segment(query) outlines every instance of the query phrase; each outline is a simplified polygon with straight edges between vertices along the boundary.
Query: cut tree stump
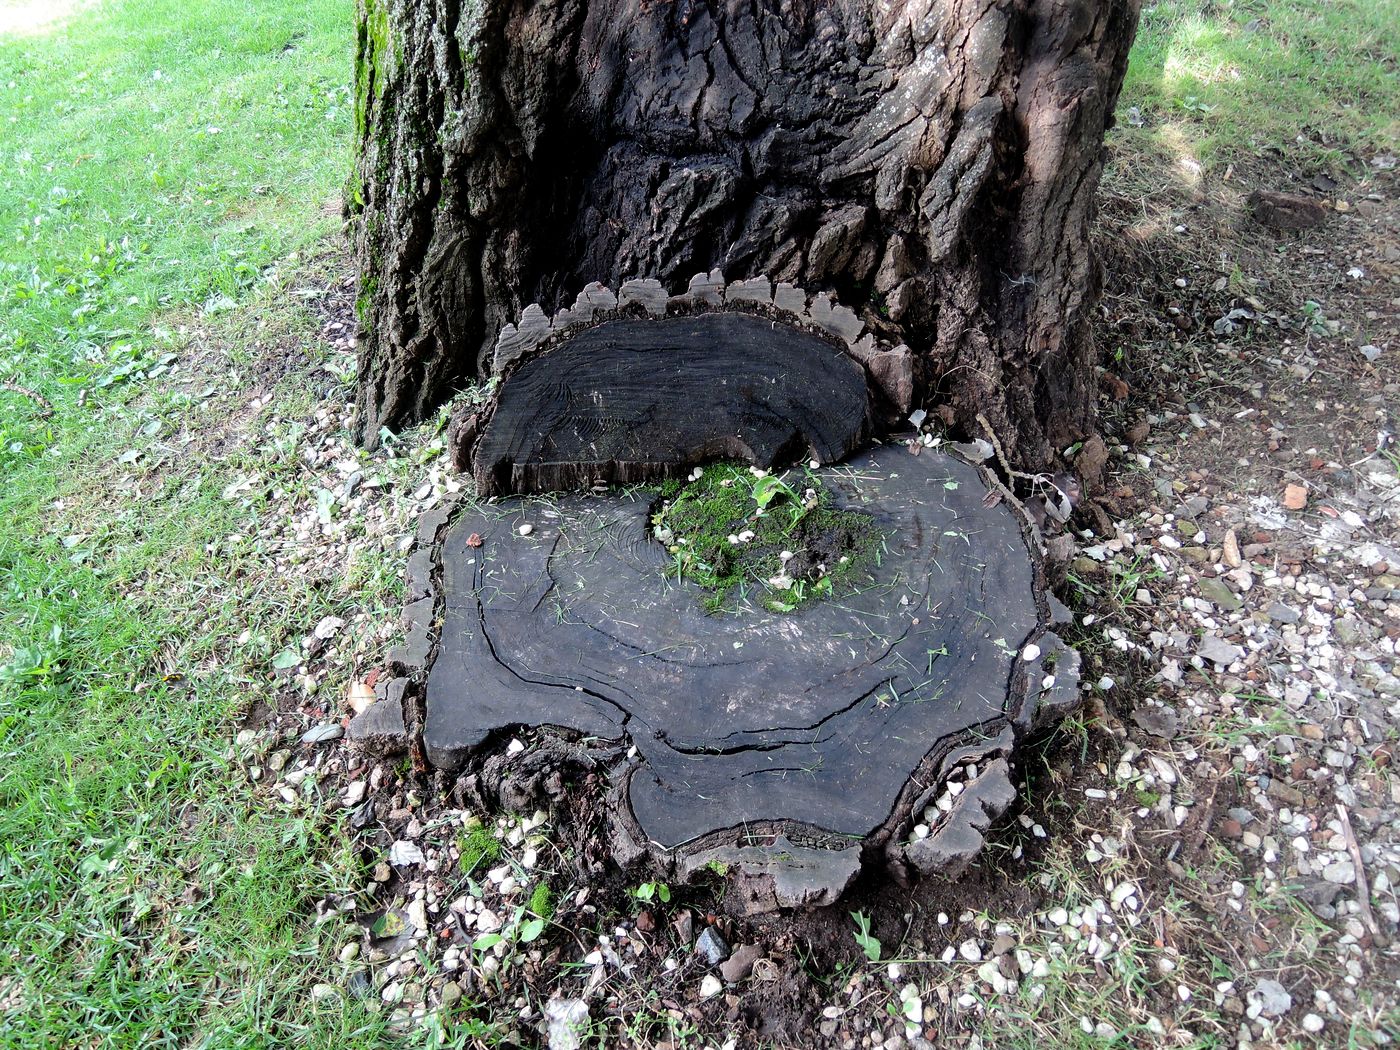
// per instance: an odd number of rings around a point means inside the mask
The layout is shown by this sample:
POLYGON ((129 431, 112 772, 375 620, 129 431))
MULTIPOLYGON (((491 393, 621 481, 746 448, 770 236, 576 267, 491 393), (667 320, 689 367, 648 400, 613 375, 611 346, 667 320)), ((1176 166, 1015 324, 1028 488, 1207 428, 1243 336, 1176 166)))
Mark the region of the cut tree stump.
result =
POLYGON ((532 752, 504 746, 521 731, 547 753, 551 737, 579 744, 618 742, 607 771, 617 789, 609 816, 619 858, 646 856, 681 880, 718 861, 734 874, 741 906, 754 910, 834 902, 864 864, 956 874, 980 847, 982 830, 1013 800, 1008 763, 1018 736, 1077 697, 1077 660, 1049 631, 1050 611, 1038 563, 1016 508, 992 498, 985 472, 953 455, 895 442, 817 471, 835 506, 868 514, 883 543, 881 557, 860 570, 851 592, 782 615, 742 597, 730 613, 705 615, 698 586, 667 571, 673 557, 652 536, 653 493, 635 489, 610 494, 510 499, 464 507, 432 548, 436 567, 417 618, 440 626, 428 670, 422 740, 428 761, 440 769, 509 781, 513 767, 531 768, 532 752), (947 783, 966 785, 949 801, 947 783))
POLYGON ((866 381, 860 366, 834 345, 814 334, 749 315, 715 313, 646 322, 618 320, 582 332, 559 349, 523 363, 504 387, 475 451, 475 477, 480 495, 585 489, 598 482, 624 484, 650 480, 719 458, 741 458, 764 467, 789 463, 808 454, 822 462, 837 462, 867 442, 871 428, 866 381))
POLYGON ((596 282, 551 320, 534 304, 498 336, 495 360, 499 387, 483 406, 470 403, 455 415, 451 438, 456 465, 472 473, 480 496, 560 491, 679 477, 694 466, 720 458, 738 458, 767 469, 807 458, 827 465, 868 444, 879 422, 899 418, 908 408, 913 373, 908 348, 881 344, 853 312, 789 284, 774 285, 764 276, 727 284, 717 271, 693 277, 685 293, 668 297, 658 280, 625 281, 617 293, 596 282))

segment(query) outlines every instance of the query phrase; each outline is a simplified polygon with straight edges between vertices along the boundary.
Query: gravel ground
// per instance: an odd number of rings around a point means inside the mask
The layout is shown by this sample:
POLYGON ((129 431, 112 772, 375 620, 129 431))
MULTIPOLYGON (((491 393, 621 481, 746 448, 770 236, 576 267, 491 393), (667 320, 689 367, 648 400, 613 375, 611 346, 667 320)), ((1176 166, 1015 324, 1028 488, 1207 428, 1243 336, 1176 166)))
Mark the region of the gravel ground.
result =
MULTIPOLYGON (((1073 640, 1086 658, 1087 708, 1026 760, 1024 800, 995 831, 985 860, 960 884, 858 885, 841 909, 749 923, 725 916, 722 887, 676 890, 609 867, 587 807, 600 786, 581 779, 570 812, 498 814, 445 794, 405 756, 375 757, 348 748, 343 727, 373 699, 397 620, 372 612, 312 625, 234 745, 250 780, 272 809, 331 811, 362 848, 363 876, 319 905, 319 921, 343 928, 345 945, 313 997, 357 996, 410 1032, 480 1044, 614 1045, 1053 1046, 1388 1045, 1398 1038, 1397 884, 1400 880, 1400 785, 1393 763, 1400 716, 1400 462, 1393 435, 1400 398, 1400 253, 1393 182, 1382 172, 1327 201, 1335 216, 1317 230, 1284 238, 1248 230, 1222 255, 1216 229, 1248 221, 1235 194, 1159 203, 1150 234, 1126 238, 1104 309, 1106 467, 1099 495, 1081 506, 1060 590, 1075 613, 1073 640)), ((252 405, 269 441, 299 422, 305 465, 327 495, 267 516, 281 571, 348 575, 356 544, 398 556, 410 547, 415 516, 459 495, 432 426, 367 456, 348 442, 348 383, 339 398, 296 421, 252 405)), ((348 376, 348 295, 330 296, 322 335, 334 348, 331 371, 348 376)), ((534 746, 525 736, 506 747, 514 755, 534 746)))

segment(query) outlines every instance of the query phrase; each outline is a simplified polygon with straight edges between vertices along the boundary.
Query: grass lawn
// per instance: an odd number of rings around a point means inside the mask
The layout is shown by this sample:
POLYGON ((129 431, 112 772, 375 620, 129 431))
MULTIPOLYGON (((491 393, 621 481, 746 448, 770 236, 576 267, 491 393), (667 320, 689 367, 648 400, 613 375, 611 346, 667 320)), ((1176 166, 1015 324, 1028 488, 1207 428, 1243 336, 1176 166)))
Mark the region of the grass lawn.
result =
MULTIPOLYGON (((0 374, 48 398, 57 411, 42 421, 27 397, 0 392, 0 884, 0 999, 12 1005, 3 1022, 5 1046, 232 1046, 374 1042, 375 1020, 331 1004, 308 1009, 310 983, 333 947, 309 920, 312 902, 359 874, 335 829, 312 808, 275 821, 248 791, 229 749, 241 715, 267 686, 270 651, 349 599, 264 570, 269 551, 222 540, 257 528, 258 506, 221 498, 231 472, 255 469, 291 488, 303 483, 295 454, 250 442, 209 469, 182 443, 188 425, 212 415, 181 369, 195 325, 222 326, 231 339, 204 367, 212 384, 254 353, 255 333, 306 367, 322 356, 308 315, 293 302, 262 314, 263 332, 239 304, 267 299, 337 224, 332 203, 345 176, 352 111, 347 82, 353 6, 343 0, 246 3, 135 0, 91 6, 29 30, 16 7, 0 42, 0 118, 5 132, 0 210, 0 374)), ((283 411, 295 411, 294 382, 279 390, 283 411)))
POLYGON ((1314 170, 1346 166, 1354 153, 1395 149, 1400 135, 1400 76, 1395 59, 1400 52, 1400 4, 1393 0, 1303 0, 1294 4, 1269 0, 1224 0, 1218 3, 1164 0, 1145 4, 1119 108, 1120 128, 1116 136, 1144 139, 1149 152, 1168 157, 1188 156, 1213 170, 1253 159, 1283 161, 1287 167, 1314 170))
MULTIPOLYGON (((312 996, 346 938, 341 922, 316 923, 315 902, 364 882, 364 872, 328 809, 308 798, 276 809, 248 783, 231 747, 245 713, 274 687, 273 668, 323 616, 389 615, 400 565, 392 541, 351 533, 354 554, 327 572, 299 568, 282 507, 325 508, 325 488, 307 462, 306 429, 328 384, 341 393, 350 378, 323 341, 303 289, 335 283, 339 191, 350 169, 352 4, 347 0, 209 1, 107 0, 38 21, 46 5, 0 0, 0 377, 53 403, 49 418, 25 392, 0 389, 0 935, 0 1039, 7 1047, 377 1045, 383 1021, 344 996, 312 996)), ((1302 167, 1346 164, 1350 151, 1393 148, 1400 15, 1394 2, 1310 2, 1154 5, 1147 10, 1122 104, 1143 113, 1145 127, 1124 130, 1148 157, 1188 151, 1212 169, 1244 156, 1279 156, 1302 167)), ((343 666, 303 685, 308 707, 323 709, 351 672, 343 666)), ((422 462, 378 465, 409 479, 422 462)))

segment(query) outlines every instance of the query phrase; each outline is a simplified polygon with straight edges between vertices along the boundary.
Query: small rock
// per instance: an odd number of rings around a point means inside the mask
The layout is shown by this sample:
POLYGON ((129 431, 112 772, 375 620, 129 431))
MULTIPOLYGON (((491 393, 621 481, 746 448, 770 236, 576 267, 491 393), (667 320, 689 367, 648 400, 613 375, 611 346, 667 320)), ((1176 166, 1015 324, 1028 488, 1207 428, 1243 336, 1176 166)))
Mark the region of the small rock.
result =
POLYGON ((523 537, 529 536, 533 531, 533 525, 529 523, 525 523, 518 527, 518 534, 523 537))
POLYGON ((1011 951, 1015 946, 1016 942, 1014 938, 1008 934, 1002 934, 997 936, 992 945, 992 956, 1001 956, 1011 951))
POLYGON ((1326 882, 1338 885, 1349 885, 1355 881, 1356 875, 1353 863, 1347 859, 1325 866, 1322 871, 1322 877, 1326 882))
POLYGON ((1283 504, 1286 509, 1295 511, 1304 509, 1308 501, 1308 488, 1305 484, 1291 483, 1285 487, 1283 504))
POLYGON ((1222 609, 1229 611, 1238 610, 1242 604, 1240 599, 1222 580, 1214 578, 1203 578, 1197 581, 1198 588, 1202 595, 1213 604, 1222 609))
POLYGON ((1292 1006, 1291 994, 1277 981, 1272 979, 1261 979, 1256 985, 1254 990, 1249 996, 1252 1002, 1257 1002, 1263 1015, 1267 1017, 1276 1018, 1285 1015, 1292 1006))
POLYGON ((547 1037, 549 1050, 580 1050, 589 1022, 589 1007, 583 1000, 553 998, 544 1006, 543 1013, 547 1023, 547 1037))
POLYGON ((732 955, 720 965, 720 974, 728 984, 733 984, 743 980, 749 976, 755 964, 762 956, 761 950, 756 944, 744 944, 735 949, 732 955))
POLYGON ((1301 617, 1300 612, 1278 601, 1272 601, 1265 610, 1270 619, 1278 623, 1289 624, 1297 623, 1301 617))
POLYGON ((336 723, 327 723, 313 727, 300 738, 303 744, 312 745, 334 741, 343 736, 345 731, 343 727, 336 723))
POLYGON ((1237 536, 1234 530, 1230 529, 1226 532, 1222 544, 1222 556, 1227 566, 1233 569, 1242 567, 1243 561, 1237 536))
POLYGON ((314 1001, 323 1002, 338 999, 340 995, 340 991, 336 986, 325 983, 316 983, 311 990, 311 996, 314 1001))
POLYGON ((728 958, 730 954, 730 948, 723 938, 714 927, 707 927, 700 935, 695 945, 694 951, 704 957, 709 965, 714 966, 728 958))
POLYGON ((700 995, 701 999, 709 999, 720 993, 724 987, 723 983, 719 978, 712 974, 707 974, 702 981, 700 988, 700 995))
POLYGON ((1341 891, 1340 885, 1322 880, 1317 880, 1302 884, 1296 889, 1297 896, 1315 910, 1322 908, 1331 908, 1341 891))
POLYGON ((322 640, 329 640, 344 626, 345 620, 336 616, 328 616, 320 620, 313 631, 315 637, 322 640))
POLYGON ((352 973, 347 984, 348 990, 356 999, 363 1000, 369 998, 373 992, 373 986, 365 970, 359 969, 352 973))
POLYGON ((424 863, 426 859, 421 849, 417 844, 404 840, 399 840, 392 844, 389 851, 389 863, 395 866, 401 866, 424 863))
POLYGON ((1203 659, 1208 660, 1222 667, 1227 666, 1239 659, 1243 654, 1240 647, 1213 635, 1205 635, 1197 646, 1197 654, 1203 659))
POLYGON ((1320 1033, 1326 1025, 1322 1017, 1315 1013, 1308 1013, 1302 1020, 1301 1024, 1304 1030, 1312 1034, 1320 1033))
POLYGON ((1175 710, 1165 706, 1143 704, 1133 710, 1132 719, 1142 729, 1151 735, 1164 739, 1173 739, 1178 733, 1178 717, 1175 710))

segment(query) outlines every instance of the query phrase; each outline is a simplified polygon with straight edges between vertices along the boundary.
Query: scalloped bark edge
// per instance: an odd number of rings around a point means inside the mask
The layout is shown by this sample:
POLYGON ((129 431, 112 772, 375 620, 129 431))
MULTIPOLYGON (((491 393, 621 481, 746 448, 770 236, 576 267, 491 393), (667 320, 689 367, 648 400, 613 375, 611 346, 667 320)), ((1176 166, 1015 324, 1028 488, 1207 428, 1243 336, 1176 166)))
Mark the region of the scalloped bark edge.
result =
MULTIPOLYGON (((718 269, 692 276, 685 291, 672 296, 655 277, 624 280, 616 292, 600 282, 590 283, 579 293, 573 305, 556 311, 551 318, 538 303, 526 306, 517 322, 503 326, 495 344, 492 375, 503 383, 523 360, 540 356, 578 335, 581 330, 618 319, 654 319, 728 310, 754 314, 819 334, 843 348, 863 369, 870 384, 901 418, 911 410, 914 391, 914 356, 905 344, 890 346, 875 335, 854 310, 838 303, 831 292, 810 294, 789 282, 773 282, 765 275, 728 282, 718 269)), ((464 406, 454 412, 448 440, 456 468, 470 472, 472 449, 494 405, 494 399, 485 405, 464 406)))

